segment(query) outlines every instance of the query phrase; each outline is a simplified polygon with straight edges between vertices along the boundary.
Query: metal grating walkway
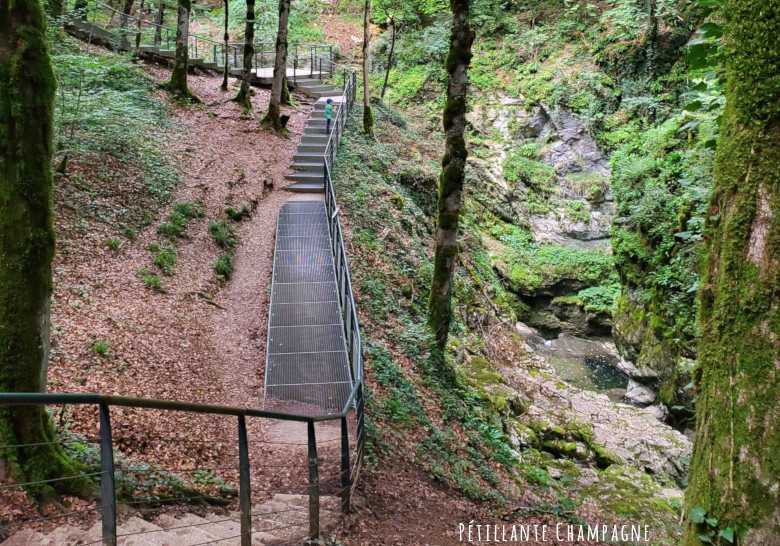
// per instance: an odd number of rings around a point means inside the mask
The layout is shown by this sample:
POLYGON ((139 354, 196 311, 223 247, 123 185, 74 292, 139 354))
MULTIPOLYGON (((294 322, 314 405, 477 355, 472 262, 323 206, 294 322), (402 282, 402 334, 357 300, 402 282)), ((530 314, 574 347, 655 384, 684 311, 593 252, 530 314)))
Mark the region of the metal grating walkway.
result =
POLYGON ((352 383, 331 248, 325 203, 321 201, 291 201, 282 206, 278 219, 269 320, 265 385, 265 403, 291 403, 338 411, 343 409, 352 388, 352 383))

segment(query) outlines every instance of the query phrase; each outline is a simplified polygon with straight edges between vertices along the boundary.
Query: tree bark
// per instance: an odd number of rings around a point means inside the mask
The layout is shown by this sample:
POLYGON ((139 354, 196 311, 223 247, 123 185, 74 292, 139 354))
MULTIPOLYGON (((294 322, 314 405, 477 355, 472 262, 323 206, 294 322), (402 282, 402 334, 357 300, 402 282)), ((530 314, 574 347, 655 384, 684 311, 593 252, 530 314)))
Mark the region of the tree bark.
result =
POLYGON ((429 303, 429 326, 433 329, 438 344, 443 347, 446 343, 452 318, 452 304, 451 300, 454 269, 458 252, 456 238, 458 227, 467 151, 464 134, 466 120, 468 69, 472 55, 471 48, 474 38, 469 22, 469 0, 450 0, 453 17, 450 48, 446 63, 448 78, 446 103, 443 114, 443 124, 445 132, 445 151, 442 161, 442 170, 439 182, 438 213, 433 277, 429 303))
POLYGON ((157 26, 155 29, 155 45, 161 45, 162 37, 162 27, 164 19, 164 6, 165 8, 164 0, 160 0, 158 4, 158 11, 156 19, 157 26))
POLYGON ((389 78, 389 73, 391 69, 392 65, 394 51, 396 39, 396 21, 394 16, 390 16, 391 32, 391 45, 388 57, 386 68, 385 75, 380 97, 383 101, 384 98, 389 78))
POLYGON ((134 0, 125 0, 123 4, 122 11, 122 15, 120 21, 120 28, 126 28, 128 25, 128 17, 131 13, 134 2, 134 0))
MULTIPOLYGON (((708 236, 700 296, 698 363, 695 373, 697 431, 686 498, 686 509, 705 508, 708 518, 717 518, 717 530, 735 529, 738 545, 780 544, 780 339, 780 130, 780 18, 780 0, 727 0, 723 8, 726 69, 726 103, 715 160, 714 187, 706 229, 708 236)), ((688 521, 685 545, 701 544, 697 535, 716 532, 713 527, 688 521)))
MULTIPOLYGON (((56 84, 49 55, 44 12, 38 0, 0 0, 0 144, 0 392, 45 392, 49 351, 50 309, 52 290, 52 262, 55 246, 52 212, 52 154, 53 114, 56 84)), ((28 444, 19 449, 0 449, 0 458, 10 462, 11 472, 26 482, 79 473, 79 466, 67 459, 54 440, 53 426, 42 406, 2 406, 0 410, 0 445, 28 444)), ((89 482, 79 479, 52 482, 52 488, 63 491, 81 491, 89 482)))
POLYGON ((369 48, 370 44, 370 28, 371 0, 365 0, 364 9, 364 39, 362 48, 363 60, 363 83, 364 93, 363 104, 364 108, 363 115, 363 128, 365 133, 372 137, 374 136, 373 125, 374 127, 374 121, 370 103, 370 84, 369 80, 370 66, 369 48))
POLYGON ((289 15, 290 11, 290 0, 279 0, 279 19, 276 46, 273 79, 268 111, 262 122, 264 126, 269 127, 276 133, 282 133, 284 129, 281 122, 281 112, 282 90, 286 73, 286 63, 288 43, 287 40, 289 15))
POLYGON ((165 85, 169 92, 180 98, 189 100, 193 102, 199 102, 198 98, 192 94, 188 87, 187 79, 188 73, 188 46, 189 16, 191 8, 191 0, 179 0, 178 4, 177 25, 177 31, 174 62, 170 80, 165 85))
POLYGON ((135 38, 135 52, 137 56, 140 50, 141 34, 142 28, 141 19, 140 15, 142 14, 144 6, 144 0, 141 0, 139 8, 139 15, 137 23, 137 30, 135 38))
POLYGON ((225 12, 224 19, 224 34, 223 36, 224 42, 223 61, 224 59, 223 80, 221 87, 223 91, 228 91, 229 63, 229 31, 228 27, 229 19, 229 0, 224 0, 224 8, 225 12))
POLYGON ((244 47, 242 79, 239 91, 234 100, 237 102, 247 111, 251 111, 251 102, 250 97, 254 51, 255 4, 255 0, 246 0, 246 9, 245 40, 244 47))

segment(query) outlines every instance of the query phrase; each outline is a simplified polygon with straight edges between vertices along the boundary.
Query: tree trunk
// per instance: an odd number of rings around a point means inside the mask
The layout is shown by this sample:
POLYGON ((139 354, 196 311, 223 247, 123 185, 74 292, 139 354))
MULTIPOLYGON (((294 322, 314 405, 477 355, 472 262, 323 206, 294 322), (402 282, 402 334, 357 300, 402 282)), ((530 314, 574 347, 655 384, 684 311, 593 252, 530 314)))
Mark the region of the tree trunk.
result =
POLYGON ((164 0, 160 0, 158 6, 158 11, 156 19, 157 26, 155 29, 155 45, 161 45, 162 37, 162 27, 164 19, 164 6, 165 8, 164 0))
POLYGON ((279 0, 279 19, 276 46, 273 79, 268 111, 262 122, 264 126, 269 127, 276 133, 280 133, 284 131, 281 121, 281 111, 280 107, 282 99, 282 90, 286 73, 286 69, 288 22, 290 10, 290 0, 279 0))
POLYGON ((141 35, 142 27, 140 14, 142 14, 144 6, 144 0, 141 0, 139 8, 139 17, 137 23, 137 30, 135 40, 135 50, 137 56, 140 49, 141 35))
POLYGON ((229 17, 229 0, 224 0, 224 8, 225 12, 224 19, 224 36, 223 34, 224 43, 223 60, 224 58, 223 81, 221 87, 223 91, 228 91, 229 63, 229 31, 228 27, 229 17))
POLYGON ((362 50, 363 58, 363 83, 364 93, 363 104, 364 108, 363 117, 363 128, 365 133, 372 137, 374 134, 373 129, 374 121, 370 103, 370 84, 369 80, 370 64, 369 50, 370 42, 370 28, 371 0, 365 0, 364 11, 364 38, 362 50))
MULTIPOLYGON (((49 350, 50 308, 52 289, 52 263, 55 247, 52 213, 52 153, 53 113, 56 84, 49 55, 44 12, 38 0, 0 0, 0 141, 0 392, 45 392, 49 350)), ((1 406, 0 411, 0 445, 28 444, 19 449, 0 449, 0 458, 9 462, 12 475, 32 481, 80 473, 78 466, 68 460, 54 440, 53 427, 42 406, 1 406)), ((54 489, 75 491, 82 490, 90 482, 80 479, 52 482, 54 489)))
MULTIPOLYGON (((697 431, 686 498, 686 509, 702 507, 708 518, 717 518, 717 529, 735 529, 738 545, 780 544, 780 340, 780 163, 780 43, 776 39, 780 34, 780 0, 726 0, 724 7, 726 78, 726 106, 721 127, 714 168, 714 188, 707 225, 706 263, 700 294, 698 365, 695 371, 697 431)), ((707 523, 688 522, 685 545, 701 544, 698 535, 713 532, 707 523)))
POLYGON ((285 76, 283 79, 281 98, 281 104, 288 105, 292 105, 291 97, 288 85, 287 77, 285 76))
POLYGON ((247 111, 251 111, 251 104, 250 95, 252 75, 252 69, 254 53, 255 2, 256 0, 246 0, 246 9, 245 40, 244 47, 242 80, 239 91, 234 100, 237 102, 247 111))
POLYGON ((120 21, 120 28, 126 28, 128 25, 128 17, 131 13, 134 2, 134 0, 125 0, 123 4, 122 11, 122 15, 120 21))
POLYGON ((384 98, 389 78, 389 73, 391 69, 392 65, 394 50, 396 39, 396 23, 395 18, 393 15, 390 19, 391 29, 391 45, 388 57, 385 75, 380 97, 383 101, 384 98))
POLYGON ((191 93, 188 87, 187 79, 188 73, 188 45, 189 15, 191 8, 191 0, 179 0, 178 4, 177 25, 177 31, 174 62, 170 80, 166 85, 167 90, 179 98, 191 100, 193 102, 200 102, 198 98, 191 93))
POLYGON ((458 226, 467 153, 464 133, 466 120, 468 69, 471 58, 471 47, 474 37, 469 24, 469 0, 450 0, 453 17, 450 48, 446 63, 448 78, 446 103, 443 114, 443 122, 445 133, 445 151, 442 161, 442 170, 439 182, 438 213, 433 276, 429 305, 429 325, 434 331, 439 346, 446 345, 452 314, 451 300, 453 276, 457 255, 456 237, 458 226))
POLYGON ((46 12, 50 19, 55 19, 63 15, 63 4, 62 0, 49 0, 46 5, 47 7, 46 12))

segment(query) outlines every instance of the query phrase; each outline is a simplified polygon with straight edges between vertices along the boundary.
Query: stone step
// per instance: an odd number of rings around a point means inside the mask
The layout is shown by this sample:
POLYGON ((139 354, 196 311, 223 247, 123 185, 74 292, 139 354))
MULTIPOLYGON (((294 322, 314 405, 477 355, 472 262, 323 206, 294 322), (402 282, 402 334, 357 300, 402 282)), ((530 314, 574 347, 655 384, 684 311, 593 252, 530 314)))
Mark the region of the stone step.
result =
POLYGON ((301 140, 300 144, 319 144, 326 145, 330 136, 322 133, 316 133, 312 132, 311 134, 305 133, 301 140))
POLYGON ((324 154, 326 147, 326 143, 322 142, 324 143, 312 144, 302 143, 298 145, 297 152, 307 152, 324 154))
POLYGON ((324 173, 324 162, 312 162, 296 161, 291 164, 291 168, 299 171, 312 172, 324 173))
POLYGON ((158 517, 156 521, 164 530, 169 537, 176 541, 175 544, 198 544, 216 541, 217 537, 203 530, 199 527, 182 527, 184 524, 170 516, 163 514, 158 517))
POLYGON ((173 58, 175 55, 175 50, 171 49, 159 49, 158 52, 159 55, 164 57, 173 58))
POLYGON ((141 52, 155 53, 155 54, 159 52, 159 48, 158 46, 150 45, 140 45, 139 50, 141 52))
POLYGON ((189 58, 187 63, 191 66, 202 66, 204 62, 204 58, 195 57, 197 58, 189 58))
POLYGON ((293 161, 314 162, 323 161, 323 154, 319 154, 310 152, 296 152, 293 156, 293 161))
POLYGON ((309 95, 315 98, 339 97, 343 94, 341 90, 333 89, 329 91, 312 92, 308 92, 309 95))
POLYGON ((282 188, 283 190, 296 193, 324 193, 324 183, 316 184, 318 183, 302 182, 296 182, 282 188))
POLYGON ((219 66, 217 62, 211 61, 204 61, 202 65, 204 68, 211 69, 217 69, 221 67, 219 66))
POLYGON ((324 174, 322 173, 302 171, 298 171, 293 173, 287 174, 285 176, 286 179, 298 182, 309 182, 320 183, 324 182, 324 174))

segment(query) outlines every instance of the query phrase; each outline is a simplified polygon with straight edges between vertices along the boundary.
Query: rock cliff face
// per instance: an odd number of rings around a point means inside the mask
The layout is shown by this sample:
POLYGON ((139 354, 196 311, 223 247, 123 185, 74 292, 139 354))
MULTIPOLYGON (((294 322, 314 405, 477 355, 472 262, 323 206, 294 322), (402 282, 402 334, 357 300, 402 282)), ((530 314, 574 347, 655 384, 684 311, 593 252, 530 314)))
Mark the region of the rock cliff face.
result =
MULTIPOLYGON (((472 129, 471 154, 468 167, 469 187, 476 188, 471 194, 476 201, 499 220, 523 227, 530 235, 530 243, 552 245, 565 249, 609 251, 609 232, 615 205, 608 187, 609 170, 607 161, 582 123, 565 110, 553 110, 543 105, 526 105, 523 99, 497 96, 475 105, 468 118, 472 129)), ((518 287, 514 289, 525 305, 521 318, 551 338, 562 333, 607 338, 611 335, 611 318, 606 309, 593 310, 576 298, 579 291, 601 283, 585 277, 576 263, 567 269, 558 268, 557 273, 531 287, 518 287)), ((519 263, 500 243, 491 240, 495 269, 507 279, 511 278, 511 269, 519 263)))

